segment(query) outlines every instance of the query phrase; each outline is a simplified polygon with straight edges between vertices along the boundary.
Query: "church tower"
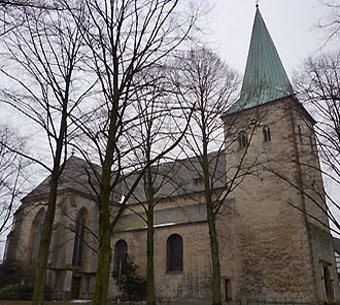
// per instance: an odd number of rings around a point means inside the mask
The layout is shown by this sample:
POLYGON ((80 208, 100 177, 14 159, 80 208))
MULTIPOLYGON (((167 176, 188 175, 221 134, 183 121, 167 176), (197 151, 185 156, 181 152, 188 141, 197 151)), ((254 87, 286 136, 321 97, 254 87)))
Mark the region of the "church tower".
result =
MULTIPOLYGON (((313 126, 315 122, 294 95, 292 87, 261 14, 257 6, 240 98, 222 115, 225 125, 227 177, 234 201, 230 206, 231 216, 219 221, 227 223, 234 236, 232 251, 233 264, 221 257, 222 275, 232 282, 231 292, 234 298, 249 298, 268 301, 299 300, 306 302, 331 302, 339 301, 339 292, 332 240, 328 226, 328 219, 324 212, 326 207, 322 180, 319 169, 319 160, 315 142, 313 126)), ((221 253, 227 252, 222 246, 221 253)))

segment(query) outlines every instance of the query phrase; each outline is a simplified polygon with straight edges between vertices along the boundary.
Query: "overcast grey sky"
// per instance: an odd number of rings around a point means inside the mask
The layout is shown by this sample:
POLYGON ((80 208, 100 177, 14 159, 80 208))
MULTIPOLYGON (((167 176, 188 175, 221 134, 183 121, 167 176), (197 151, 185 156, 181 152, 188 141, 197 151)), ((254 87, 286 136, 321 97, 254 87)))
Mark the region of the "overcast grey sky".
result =
MULTIPOLYGON (((261 12, 276 46, 281 59, 290 79, 306 57, 327 49, 340 49, 340 41, 330 43, 325 47, 321 48, 324 44, 326 35, 316 27, 319 20, 325 16, 327 12, 319 0, 260 0, 259 3, 261 12)), ((203 25, 207 26, 206 32, 209 33, 202 40, 207 43, 232 67, 236 69, 243 75, 255 12, 255 4, 256 0, 208 0, 213 6, 212 10, 203 19, 203 25)), ((6 121, 6 117, 11 116, 7 113, 0 118, 6 121)))
MULTIPOLYGON (((293 73, 307 56, 315 54, 319 52, 325 40, 325 34, 316 27, 320 19, 324 17, 329 13, 321 3, 320 0, 261 0, 259 4, 260 10, 280 56, 288 74, 292 78, 293 73)), ((252 26, 255 14, 255 0, 238 0, 234 1, 226 0, 210 0, 215 5, 212 11, 207 18, 210 29, 212 35, 209 35, 209 41, 224 60, 233 67, 243 74, 249 44, 252 26)), ((340 48, 340 42, 333 42, 321 50, 340 48)))

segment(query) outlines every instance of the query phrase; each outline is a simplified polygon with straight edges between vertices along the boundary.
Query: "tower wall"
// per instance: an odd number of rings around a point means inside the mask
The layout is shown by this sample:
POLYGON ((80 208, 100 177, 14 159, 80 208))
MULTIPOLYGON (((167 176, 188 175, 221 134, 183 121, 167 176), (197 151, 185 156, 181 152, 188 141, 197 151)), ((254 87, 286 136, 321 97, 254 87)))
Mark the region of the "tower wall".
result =
POLYGON ((308 115, 302 108, 295 108, 292 114, 294 121, 294 125, 296 137, 297 161, 301 178, 301 188, 304 196, 303 197, 308 225, 312 250, 315 284, 315 289, 317 293, 317 301, 332 303, 339 300, 339 289, 336 270, 335 253, 332 239, 329 228, 329 220, 327 216, 327 210, 326 199, 321 172, 319 159, 312 119, 308 115), (326 268, 330 273, 330 279, 328 283, 325 274, 326 268))
MULTIPOLYGON (((270 300, 297 299, 304 301, 320 301, 322 292, 317 278, 320 270, 316 267, 316 252, 327 251, 329 260, 332 252, 331 247, 325 247, 324 242, 330 239, 329 231, 324 231, 321 244, 314 241, 310 226, 312 222, 306 213, 308 204, 308 211, 312 209, 324 221, 324 215, 320 216, 317 210, 313 209, 299 189, 299 185, 307 182, 303 176, 297 158, 300 152, 296 142, 296 120, 295 113, 296 101, 290 97, 230 115, 224 118, 225 122, 227 170, 228 180, 230 184, 238 173, 234 184, 239 184, 232 194, 235 200, 231 207, 233 218, 235 237, 237 244, 235 248, 237 267, 234 271, 235 297, 253 298, 270 300), (246 132, 248 139, 247 147, 240 148, 239 138, 240 132, 246 132), (270 129, 271 141, 264 141, 263 129, 267 125, 270 129)), ((322 185, 321 177, 315 176, 318 184, 322 185)), ((316 157, 310 157, 314 163, 318 163, 316 157)))

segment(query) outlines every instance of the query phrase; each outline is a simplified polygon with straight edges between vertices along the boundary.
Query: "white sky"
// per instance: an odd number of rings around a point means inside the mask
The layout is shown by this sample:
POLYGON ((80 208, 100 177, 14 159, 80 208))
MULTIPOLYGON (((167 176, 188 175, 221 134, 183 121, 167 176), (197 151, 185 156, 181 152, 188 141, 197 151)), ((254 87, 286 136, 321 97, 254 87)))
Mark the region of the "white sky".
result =
MULTIPOLYGON (((259 4, 261 12, 288 75, 292 78, 294 70, 298 70, 299 66, 307 56, 314 55, 326 49, 339 49, 340 45, 339 41, 323 47, 326 34, 317 28, 318 22, 330 13, 322 5, 319 0, 261 0, 259 4)), ((209 35, 209 41, 221 57, 231 66, 243 74, 245 65, 255 11, 255 0, 238 0, 234 1, 226 0, 209 0, 215 5, 207 20, 212 35, 209 35)))

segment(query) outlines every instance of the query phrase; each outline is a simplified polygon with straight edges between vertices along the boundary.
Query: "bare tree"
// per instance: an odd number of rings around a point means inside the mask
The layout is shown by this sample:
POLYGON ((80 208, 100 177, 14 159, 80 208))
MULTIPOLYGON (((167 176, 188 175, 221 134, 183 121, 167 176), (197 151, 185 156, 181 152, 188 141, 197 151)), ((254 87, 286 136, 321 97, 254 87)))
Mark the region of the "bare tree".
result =
POLYGON ((311 164, 303 161, 302 164, 307 170, 321 173, 329 186, 324 193, 323 189, 312 183, 309 186, 309 191, 308 196, 323 214, 328 215, 337 232, 340 232, 340 225, 338 215, 340 208, 340 203, 338 199, 338 194, 340 186, 340 81, 340 52, 326 54, 313 58, 308 58, 305 62, 303 69, 294 82, 299 98, 311 112, 316 121, 314 127, 316 139, 314 139, 314 133, 312 128, 307 132, 300 134, 300 141, 309 148, 309 152, 313 154, 319 153, 320 160, 322 165, 320 169, 319 164, 311 164), (328 206, 318 203, 324 200, 325 196, 328 202, 328 206), (330 192, 332 187, 334 192, 330 192), (315 140, 318 142, 316 147, 315 140))
POLYGON ((5 126, 0 126, 0 197, 0 235, 1 235, 7 232, 12 215, 17 206, 18 198, 22 193, 22 189, 25 179, 23 171, 26 165, 22 157, 12 152, 11 150, 7 149, 8 146, 13 147, 21 151, 24 151, 24 141, 15 135, 14 132, 5 126), (3 146, 1 143, 6 143, 3 146))
POLYGON ((38 8, 42 9, 40 8, 47 9, 45 8, 50 8, 54 7, 50 5, 49 4, 47 1, 35 0, 15 0, 9 1, 3 0, 1 1, 0 2, 0 6, 5 8, 8 7, 19 7, 24 8, 22 7, 38 8))
POLYGON ((321 3, 325 9, 326 14, 325 15, 319 22, 319 27, 323 30, 324 30, 327 36, 326 41, 327 42, 338 39, 340 32, 340 1, 338 0, 320 0, 321 3))
POLYGON ((135 124, 135 128, 131 128, 130 137, 133 142, 132 160, 136 167, 137 173, 133 171, 134 174, 126 179, 125 184, 129 190, 132 181, 141 174, 142 178, 131 197, 132 201, 138 203, 141 208, 141 212, 132 211, 140 217, 147 227, 146 252, 147 265, 146 268, 146 301, 148 305, 156 305, 155 291, 154 240, 154 214, 158 203, 163 200, 173 195, 169 190, 168 186, 173 185, 173 192, 177 189, 172 179, 175 162, 170 162, 170 153, 177 149, 178 145, 182 140, 190 123, 190 119, 193 113, 194 104, 189 105, 178 103, 175 97, 176 91, 168 76, 168 68, 164 67, 156 67, 150 71, 146 70, 146 74, 141 75, 140 82, 144 84, 136 94, 136 103, 134 103, 134 107, 137 117, 135 124), (166 194, 164 191, 165 187, 167 190, 166 194))
MULTIPOLYGON (((90 56, 88 60, 89 69, 93 72, 98 79, 98 100, 101 104, 97 105, 97 111, 91 111, 87 116, 86 121, 78 121, 78 125, 84 126, 83 131, 93 144, 102 168, 101 172, 97 175, 99 187, 97 196, 99 211, 99 252, 95 291, 93 301, 95 305, 107 303, 108 286, 110 275, 111 251, 111 234, 118 218, 114 216, 115 220, 111 221, 111 192, 117 192, 117 186, 121 181, 126 164, 124 160, 133 148, 129 147, 129 140, 125 138, 126 132, 130 127, 134 126, 135 113, 132 106, 135 94, 139 89, 137 81, 137 76, 148 68, 162 64, 166 58, 170 54, 187 38, 193 27, 196 15, 192 13, 188 15, 183 8, 188 8, 188 2, 180 1, 150 0, 102 1, 91 0, 78 3, 84 13, 80 19, 75 15, 75 20, 89 49, 90 56), (89 127, 89 117, 93 118, 100 113, 102 120, 89 127)), ((133 191, 133 186, 125 196, 124 203, 133 191)), ((117 216, 121 213, 124 207, 123 202, 118 209, 117 216)), ((79 10, 69 7, 72 13, 79 10)))
POLYGON ((46 135, 46 146, 51 158, 41 158, 38 151, 30 154, 25 154, 18 148, 3 144, 7 148, 21 156, 38 164, 51 173, 50 185, 47 207, 47 213, 42 232, 36 270, 34 296, 33 304, 43 304, 44 292, 49 249, 55 213, 59 177, 63 170, 62 164, 67 155, 67 144, 72 138, 75 131, 74 127, 68 118, 71 112, 75 111, 91 86, 86 83, 85 77, 79 79, 79 73, 83 72, 82 61, 83 55, 81 51, 82 41, 79 30, 72 22, 72 18, 67 15, 67 11, 52 11, 38 8, 22 7, 24 14, 20 15, 23 26, 14 29, 2 38, 2 46, 7 50, 6 57, 8 65, 2 66, 0 70, 3 76, 7 78, 8 88, 1 89, 1 102, 7 104, 18 111, 18 118, 22 119, 22 115, 35 129, 40 136, 46 135), (82 85, 85 90, 80 90, 82 85))
MULTIPOLYGON (((221 161, 226 158, 225 151, 231 143, 225 142, 225 138, 231 135, 233 131, 233 122, 229 122, 224 129, 221 117, 234 100, 238 86, 238 75, 224 63, 211 51, 203 48, 193 50, 180 59, 176 67, 180 73, 176 72, 174 79, 180 93, 179 98, 196 103, 192 119, 193 123, 189 128, 183 148, 183 153, 188 156, 195 156, 194 160, 199 160, 190 165, 201 179, 204 186, 203 196, 206 209, 210 243, 212 270, 212 305, 221 305, 221 282, 218 237, 216 226, 216 221, 219 212, 224 205, 227 198, 242 181, 244 177, 254 170, 253 164, 243 164, 247 152, 247 148, 251 139, 245 144, 246 148, 243 152, 238 165, 236 169, 220 168, 221 161)), ((235 116, 229 119, 236 120, 235 116)))
POLYGON ((32 9, 58 10, 62 9, 56 1, 52 4, 46 1, 38 0, 13 0, 11 1, 0 1, 0 18, 1 22, 0 37, 15 29, 23 25, 24 21, 23 16, 25 13, 25 9, 29 8, 32 9))

